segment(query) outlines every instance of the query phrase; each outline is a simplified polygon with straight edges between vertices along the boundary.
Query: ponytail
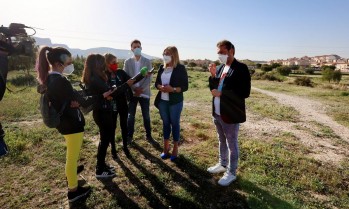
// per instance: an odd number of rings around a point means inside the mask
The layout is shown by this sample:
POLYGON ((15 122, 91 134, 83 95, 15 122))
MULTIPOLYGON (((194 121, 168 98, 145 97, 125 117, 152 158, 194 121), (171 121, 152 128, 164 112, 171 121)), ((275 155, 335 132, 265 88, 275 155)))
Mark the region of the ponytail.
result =
POLYGON ((46 55, 47 50, 48 51, 50 51, 53 49, 50 47, 46 46, 40 49, 39 55, 36 61, 36 65, 35 68, 37 72, 37 79, 40 84, 46 84, 46 82, 50 68, 46 55))
POLYGON ((71 57, 71 53, 66 49, 62 47, 56 47, 54 48, 46 46, 40 49, 39 55, 36 61, 36 65, 37 75, 38 73, 37 79, 40 84, 46 84, 48 73, 50 70, 50 63, 52 66, 58 63, 64 64, 65 58, 63 58, 66 57, 61 55, 66 55, 68 56, 67 57, 71 57), (47 54, 45 53, 48 52, 47 54))

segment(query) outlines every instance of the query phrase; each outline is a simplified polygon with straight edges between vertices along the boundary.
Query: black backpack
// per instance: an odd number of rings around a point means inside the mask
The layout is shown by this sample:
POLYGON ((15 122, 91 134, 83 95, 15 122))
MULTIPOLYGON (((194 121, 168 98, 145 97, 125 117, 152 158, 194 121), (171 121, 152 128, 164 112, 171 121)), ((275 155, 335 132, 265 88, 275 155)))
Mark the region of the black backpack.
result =
MULTIPOLYGON (((47 94, 47 89, 46 89, 38 93, 41 93, 40 102, 40 111, 45 125, 50 128, 56 128, 60 123, 60 118, 67 104, 67 102, 64 103, 59 112, 57 112, 50 101, 50 100, 47 94)), ((39 86, 38 90, 40 88, 39 86)))

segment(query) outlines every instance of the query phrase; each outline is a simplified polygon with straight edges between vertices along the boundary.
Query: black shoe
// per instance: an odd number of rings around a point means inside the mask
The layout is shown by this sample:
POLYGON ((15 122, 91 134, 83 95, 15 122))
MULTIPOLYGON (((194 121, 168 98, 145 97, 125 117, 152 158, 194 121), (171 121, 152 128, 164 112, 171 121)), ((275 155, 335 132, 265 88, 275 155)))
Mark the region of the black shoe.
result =
POLYGON ((96 173, 96 178, 111 178, 116 176, 115 172, 106 168, 102 169, 104 170, 97 170, 96 173))
POLYGON ((77 174, 81 173, 84 169, 84 165, 79 165, 77 168, 77 174))
POLYGON ((88 185, 88 187, 82 187, 78 186, 76 191, 72 192, 69 192, 68 190, 68 199, 70 203, 74 202, 83 197, 84 197, 90 193, 91 189, 88 185))
POLYGON ((105 164, 104 168, 111 171, 115 171, 115 167, 105 164))

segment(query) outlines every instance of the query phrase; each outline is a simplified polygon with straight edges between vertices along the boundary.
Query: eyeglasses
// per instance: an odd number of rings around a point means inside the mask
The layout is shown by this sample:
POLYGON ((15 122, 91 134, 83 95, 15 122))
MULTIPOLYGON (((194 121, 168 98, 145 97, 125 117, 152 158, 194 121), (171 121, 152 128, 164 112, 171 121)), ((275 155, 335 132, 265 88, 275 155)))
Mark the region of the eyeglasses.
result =
POLYGON ((172 55, 168 53, 164 53, 161 55, 166 56, 172 56, 172 55))

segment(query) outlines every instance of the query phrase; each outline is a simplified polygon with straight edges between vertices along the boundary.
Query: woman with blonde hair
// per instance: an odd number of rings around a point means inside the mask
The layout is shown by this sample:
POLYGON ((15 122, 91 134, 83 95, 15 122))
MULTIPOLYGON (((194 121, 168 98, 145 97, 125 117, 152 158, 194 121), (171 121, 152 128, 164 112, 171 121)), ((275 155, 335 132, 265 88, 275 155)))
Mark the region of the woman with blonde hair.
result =
POLYGON ((177 48, 174 46, 170 46, 165 48, 163 52, 163 57, 164 65, 161 65, 159 69, 155 84, 155 86, 159 91, 156 97, 155 101, 155 105, 159 110, 163 124, 163 132, 164 142, 163 153, 159 156, 163 159, 169 158, 173 161, 177 160, 178 152, 178 145, 180 138, 180 117, 183 106, 183 99, 184 101, 183 92, 188 91, 188 77, 187 72, 184 65, 180 64, 179 56, 177 48), (171 155, 169 152, 170 148, 169 140, 170 136, 172 130, 173 142, 173 149, 171 155))

